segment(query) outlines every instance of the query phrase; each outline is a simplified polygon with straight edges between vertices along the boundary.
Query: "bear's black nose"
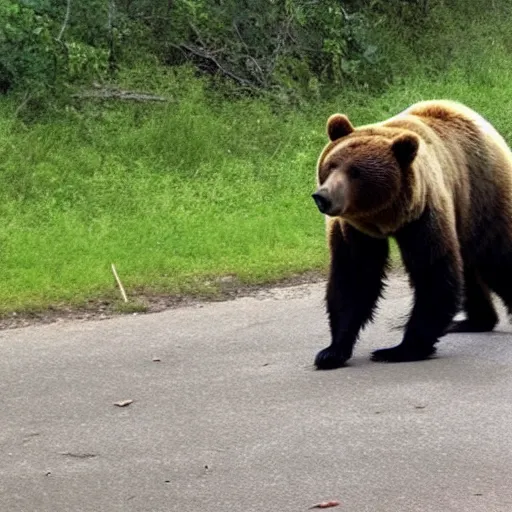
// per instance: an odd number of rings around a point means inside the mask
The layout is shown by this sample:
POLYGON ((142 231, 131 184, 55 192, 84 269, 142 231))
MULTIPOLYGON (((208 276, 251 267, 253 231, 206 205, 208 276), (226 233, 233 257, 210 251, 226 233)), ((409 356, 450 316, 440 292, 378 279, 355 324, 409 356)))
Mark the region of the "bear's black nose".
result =
POLYGON ((313 194, 312 193, 312 197, 316 204, 319 210, 322 214, 326 214, 331 208, 332 205, 330 199, 320 191, 313 194))

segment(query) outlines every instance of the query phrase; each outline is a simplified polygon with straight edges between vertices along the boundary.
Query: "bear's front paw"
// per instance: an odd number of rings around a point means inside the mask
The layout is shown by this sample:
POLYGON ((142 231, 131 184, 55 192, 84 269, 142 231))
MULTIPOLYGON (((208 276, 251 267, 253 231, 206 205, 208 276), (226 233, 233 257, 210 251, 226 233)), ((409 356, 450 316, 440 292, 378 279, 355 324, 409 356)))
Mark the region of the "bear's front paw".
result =
POLYGON ((427 359, 436 353, 436 347, 432 345, 424 345, 414 346, 401 344, 391 348, 380 349, 373 352, 371 358, 373 361, 380 362, 403 362, 418 361, 427 359))
POLYGON ((319 352, 316 356, 315 361, 315 365, 318 369, 322 370, 335 369, 343 366, 350 357, 345 355, 339 350, 331 346, 329 346, 319 352))

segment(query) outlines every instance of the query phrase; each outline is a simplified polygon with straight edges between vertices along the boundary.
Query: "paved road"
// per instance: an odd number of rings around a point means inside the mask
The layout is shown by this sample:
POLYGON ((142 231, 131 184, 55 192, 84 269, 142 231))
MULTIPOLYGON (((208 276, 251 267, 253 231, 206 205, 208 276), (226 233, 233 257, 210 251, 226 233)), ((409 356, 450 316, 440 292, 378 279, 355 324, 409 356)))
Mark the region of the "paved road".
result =
POLYGON ((370 350, 395 343, 401 333, 389 329, 397 314, 404 313, 411 301, 406 286, 395 278, 375 324, 363 334, 350 367, 329 372, 313 371, 312 363, 315 352, 325 344, 328 334, 322 299, 323 284, 263 292, 256 297, 173 310, 153 315, 127 317, 95 322, 67 323, 0 332, 0 512, 149 511, 210 512, 299 512, 324 499, 340 500, 339 512, 511 512, 512 506, 512 331, 504 322, 497 333, 483 336, 453 335, 444 339, 435 361, 390 365, 369 362, 370 350), (113 405, 115 401, 133 399, 132 405, 122 408, 113 405))

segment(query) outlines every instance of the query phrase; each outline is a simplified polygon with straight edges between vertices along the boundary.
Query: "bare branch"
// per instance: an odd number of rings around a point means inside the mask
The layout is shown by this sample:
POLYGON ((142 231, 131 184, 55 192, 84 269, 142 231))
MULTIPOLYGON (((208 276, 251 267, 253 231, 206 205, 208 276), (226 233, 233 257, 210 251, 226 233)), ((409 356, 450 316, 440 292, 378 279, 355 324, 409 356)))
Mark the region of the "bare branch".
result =
POLYGON ((197 56, 210 61, 225 75, 231 78, 240 84, 252 89, 257 89, 258 87, 250 81, 244 78, 238 76, 224 67, 214 55, 212 51, 207 48, 198 29, 193 23, 189 23, 189 25, 195 33, 196 37, 202 48, 201 50, 195 47, 183 43, 178 46, 197 56))
POLYGON ((82 99, 89 98, 106 99, 104 100, 114 99, 145 102, 150 101, 165 102, 170 101, 169 99, 164 97, 145 93, 140 93, 132 91, 127 91, 116 89, 110 89, 102 88, 104 89, 91 90, 78 93, 73 95, 74 98, 80 98, 82 99))
POLYGON ((108 32, 109 52, 108 61, 109 67, 109 71, 114 71, 117 67, 115 51, 114 25, 115 17, 115 10, 116 8, 114 0, 109 0, 108 11, 108 32))
POLYGON ((247 86, 252 89, 258 88, 253 83, 246 79, 238 76, 227 69, 218 61, 218 59, 207 50, 204 51, 190 45, 182 43, 178 45, 171 44, 172 46, 177 48, 186 50, 190 53, 196 56, 207 60, 213 63, 217 68, 220 71, 225 75, 231 78, 241 85, 247 86))
POLYGON ((58 36, 56 39, 59 43, 61 40, 63 35, 69 21, 71 6, 71 0, 67 0, 67 4, 65 16, 63 23, 58 36))
POLYGON ((344 20, 346 22, 350 20, 350 18, 347 12, 341 4, 340 6, 340 11, 344 20))
POLYGON ((244 41, 237 25, 234 21, 233 26, 238 37, 240 41, 245 48, 248 53, 244 56, 253 62, 255 68, 259 75, 259 77, 257 77, 258 81, 264 88, 267 84, 267 80, 264 72, 260 65, 254 57, 250 54, 250 50, 248 46, 245 41, 244 41))
POLYGON ((189 22, 189 26, 191 27, 195 34, 198 40, 202 47, 205 47, 205 45, 203 41, 200 33, 196 26, 191 22, 189 22))
POLYGON ((20 113, 25 107, 30 100, 31 99, 31 95, 28 91, 26 92, 25 93, 23 99, 19 106, 16 109, 14 115, 15 118, 17 118, 20 113))
POLYGON ((269 67, 269 71, 270 75, 272 75, 277 65, 279 59, 281 55, 281 51, 284 46, 285 40, 287 35, 292 41, 295 41, 290 31, 290 28, 293 20, 291 16, 289 16, 282 25, 282 26, 277 39, 277 43, 272 53, 272 58, 271 63, 269 67))

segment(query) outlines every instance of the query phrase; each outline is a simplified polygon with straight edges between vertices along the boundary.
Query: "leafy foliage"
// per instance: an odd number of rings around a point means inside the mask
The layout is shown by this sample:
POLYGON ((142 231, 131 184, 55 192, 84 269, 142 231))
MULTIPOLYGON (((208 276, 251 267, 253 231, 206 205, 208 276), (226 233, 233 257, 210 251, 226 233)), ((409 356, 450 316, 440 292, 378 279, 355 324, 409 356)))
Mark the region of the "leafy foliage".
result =
POLYGON ((159 55, 165 61, 173 64, 192 59, 198 68, 211 75, 221 74, 233 80, 245 90, 269 90, 291 94, 316 94, 320 83, 339 85, 349 81, 364 81, 364 65, 370 63, 376 48, 367 42, 368 27, 366 16, 360 12, 348 13, 338 0, 305 1, 301 0, 287 0, 279 2, 270 2, 259 0, 228 0, 213 2, 180 0, 173 3, 172 9, 168 14, 168 26, 160 24, 154 32, 155 41, 165 41, 157 46, 159 55))
POLYGON ((432 71, 445 72, 458 48, 458 42, 469 24, 490 13, 498 20, 511 15, 509 1, 494 0, 490 9, 485 0, 333 0, 93 0, 84 3, 73 0, 0 0, 0 19, 7 21, 0 26, 0 92, 21 91, 33 97, 55 95, 79 84, 110 80, 123 68, 135 68, 142 62, 172 67, 191 64, 214 84, 227 93, 269 94, 287 100, 310 100, 327 92, 353 86, 380 90, 413 69, 414 63, 428 55, 432 71))
POLYGON ((0 91, 5 92, 12 88, 35 90, 39 92, 46 91, 50 84, 55 84, 59 51, 58 45, 52 36, 54 25, 52 19, 44 13, 37 13, 34 9, 19 3, 14 0, 0 0, 0 17, 3 21, 0 25, 0 91))
POLYGON ((349 81, 365 81, 364 71, 376 52, 376 47, 367 42, 368 20, 363 11, 348 13, 338 0, 289 0, 274 2, 259 0, 169 0, 164 2, 123 0, 92 0, 86 3, 67 0, 55 2, 31 0, 0 0, 0 17, 8 21, 0 30, 0 78, 3 90, 30 90, 32 94, 60 90, 67 85, 94 79, 105 79, 123 65, 129 65, 135 60, 155 58, 165 65, 179 65, 189 61, 211 77, 228 78, 244 90, 277 92, 287 94, 316 94, 320 83, 342 84, 349 81))

